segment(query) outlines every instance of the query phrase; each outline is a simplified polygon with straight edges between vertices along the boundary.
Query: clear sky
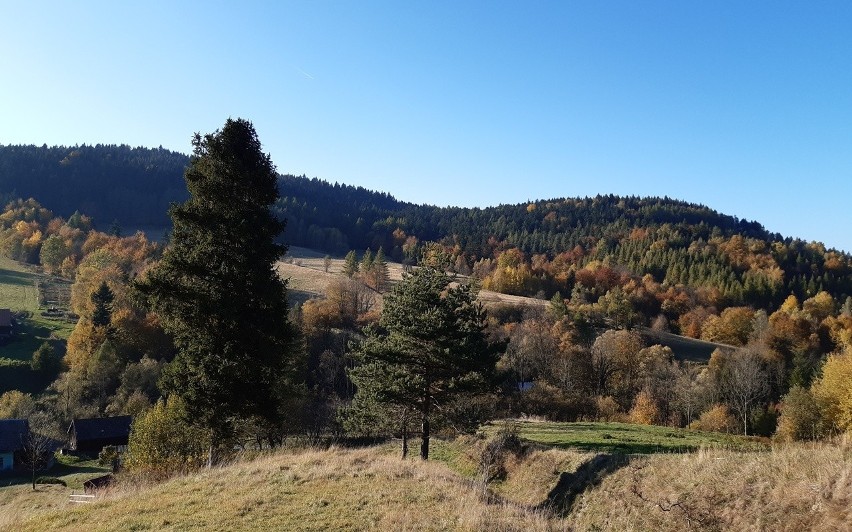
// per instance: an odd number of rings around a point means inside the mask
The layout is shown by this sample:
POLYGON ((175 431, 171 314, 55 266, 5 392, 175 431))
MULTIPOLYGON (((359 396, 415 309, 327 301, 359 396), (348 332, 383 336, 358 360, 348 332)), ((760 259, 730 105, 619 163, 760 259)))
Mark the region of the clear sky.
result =
POLYGON ((229 117, 249 118, 280 171, 386 191, 403 200, 441 205, 481 206, 569 196, 604 194, 667 196, 701 203, 728 214, 761 222, 769 230, 852 251, 850 196, 852 189, 852 2, 716 1, 539 2, 391 1, 222 2, 218 1, 70 2, 0 0, 0 144, 55 144, 108 143, 167 148, 188 153, 193 132, 213 132, 229 117))

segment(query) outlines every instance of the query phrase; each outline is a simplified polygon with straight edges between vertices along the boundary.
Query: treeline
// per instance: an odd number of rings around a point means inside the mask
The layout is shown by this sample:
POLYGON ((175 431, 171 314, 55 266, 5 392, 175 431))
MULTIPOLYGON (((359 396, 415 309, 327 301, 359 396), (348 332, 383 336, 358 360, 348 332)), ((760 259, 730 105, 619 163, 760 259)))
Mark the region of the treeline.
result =
POLYGON ((7 201, 16 198, 36 198, 49 209, 66 218, 78 210, 90 216, 100 230, 106 230, 115 220, 128 229, 143 226, 164 226, 170 223, 166 212, 170 202, 186 199, 186 191, 182 178, 183 170, 188 163, 188 156, 163 149, 135 148, 125 145, 84 145, 68 147, 60 146, 0 145, 0 196, 7 201))

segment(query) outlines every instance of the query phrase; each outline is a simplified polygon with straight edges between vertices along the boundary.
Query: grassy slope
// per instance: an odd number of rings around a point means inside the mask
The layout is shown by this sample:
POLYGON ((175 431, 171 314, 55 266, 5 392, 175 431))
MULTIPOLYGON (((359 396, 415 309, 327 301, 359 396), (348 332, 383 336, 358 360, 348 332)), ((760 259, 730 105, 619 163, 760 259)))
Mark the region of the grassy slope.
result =
MULTIPOLYGON (((285 261, 279 262, 277 266, 279 273, 289 280, 290 295, 291 301, 302 302, 310 298, 323 297, 329 284, 343 272, 344 259, 340 257, 332 257, 329 273, 324 271, 324 254, 306 248, 290 247, 285 261)), ((482 290, 478 298, 486 304, 509 303, 514 304, 540 307, 546 305, 547 301, 503 294, 482 290)), ((389 262, 388 267, 391 284, 401 280, 403 272, 402 264, 389 262)))
MULTIPOLYGON (((437 462, 401 461, 389 447, 349 450, 284 452, 147 487, 124 487, 105 494, 98 503, 82 507, 29 500, 31 506, 0 518, 0 528, 20 530, 359 530, 680 530, 845 530, 852 517, 852 451, 848 445, 785 445, 768 452, 740 452, 716 449, 683 454, 659 454, 628 457, 611 469, 591 474, 567 507, 547 506, 558 486, 597 459, 593 454, 561 449, 535 450, 506 460, 507 477, 489 487, 503 499, 492 499, 490 504, 479 497, 482 487, 437 462)), ((483 444, 468 440, 463 443, 472 457, 483 444)), ((51 500, 64 499, 64 493, 51 488, 43 494, 51 500)))
MULTIPOLYGON (((550 446, 567 449, 575 449, 603 453, 645 454, 663 452, 687 452, 705 448, 715 448, 745 451, 758 451, 768 449, 767 444, 751 438, 712 432, 705 432, 650 425, 639 425, 623 423, 599 423, 589 422, 567 423, 532 421, 518 421, 519 436, 525 440, 550 446)), ((495 431, 498 425, 490 425, 485 429, 490 432, 495 431)))
POLYGON ((107 495, 102 501, 85 507, 34 513, 31 518, 7 524, 19 530, 132 530, 363 530, 522 530, 545 530, 548 521, 537 512, 508 505, 488 505, 480 501, 469 483, 439 463, 424 463, 412 460, 403 462, 382 449, 337 450, 282 453, 136 490, 131 488, 107 495))
MULTIPOLYGON (((10 359, 16 361, 29 362, 33 352, 45 341, 51 341, 60 352, 64 352, 64 344, 74 325, 61 320, 54 320, 43 317, 40 312, 36 282, 41 276, 24 265, 0 256, 0 307, 29 312, 30 318, 19 321, 15 336, 0 347, 0 359, 10 359)), ((11 367, 7 365, 0 367, 0 393, 12 389, 17 389, 27 392, 39 392, 49 383, 44 377, 30 370, 28 366, 20 367, 11 367)))

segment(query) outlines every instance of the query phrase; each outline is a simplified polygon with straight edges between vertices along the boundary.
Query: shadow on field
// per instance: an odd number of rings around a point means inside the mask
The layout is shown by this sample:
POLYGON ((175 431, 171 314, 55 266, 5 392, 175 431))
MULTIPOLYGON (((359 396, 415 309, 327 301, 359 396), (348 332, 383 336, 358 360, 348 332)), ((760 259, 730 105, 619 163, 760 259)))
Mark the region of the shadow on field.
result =
POLYGON ((34 277, 32 274, 0 268, 0 284, 5 284, 21 286, 33 286, 34 277))
POLYGON ((580 465, 574 473, 562 472, 556 485, 549 493, 546 500, 539 504, 540 509, 551 511, 556 514, 563 517, 569 514, 577 496, 589 488, 599 485, 605 477, 629 464, 629 456, 621 454, 599 454, 580 465))

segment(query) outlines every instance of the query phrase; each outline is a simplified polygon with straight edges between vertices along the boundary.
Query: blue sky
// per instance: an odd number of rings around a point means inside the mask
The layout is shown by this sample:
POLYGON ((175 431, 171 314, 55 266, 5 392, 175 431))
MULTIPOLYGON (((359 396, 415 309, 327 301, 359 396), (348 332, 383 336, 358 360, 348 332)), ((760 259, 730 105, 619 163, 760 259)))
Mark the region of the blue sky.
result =
POLYGON ((0 2, 0 144, 123 143, 189 152, 192 133, 215 131, 229 116, 251 119, 279 170, 386 191, 403 200, 441 205, 482 206, 558 197, 603 194, 666 196, 702 203, 723 212, 763 223, 770 230, 852 251, 849 202, 852 179, 852 2, 650 2, 399 2, 343 1, 277 2, 0 2))

